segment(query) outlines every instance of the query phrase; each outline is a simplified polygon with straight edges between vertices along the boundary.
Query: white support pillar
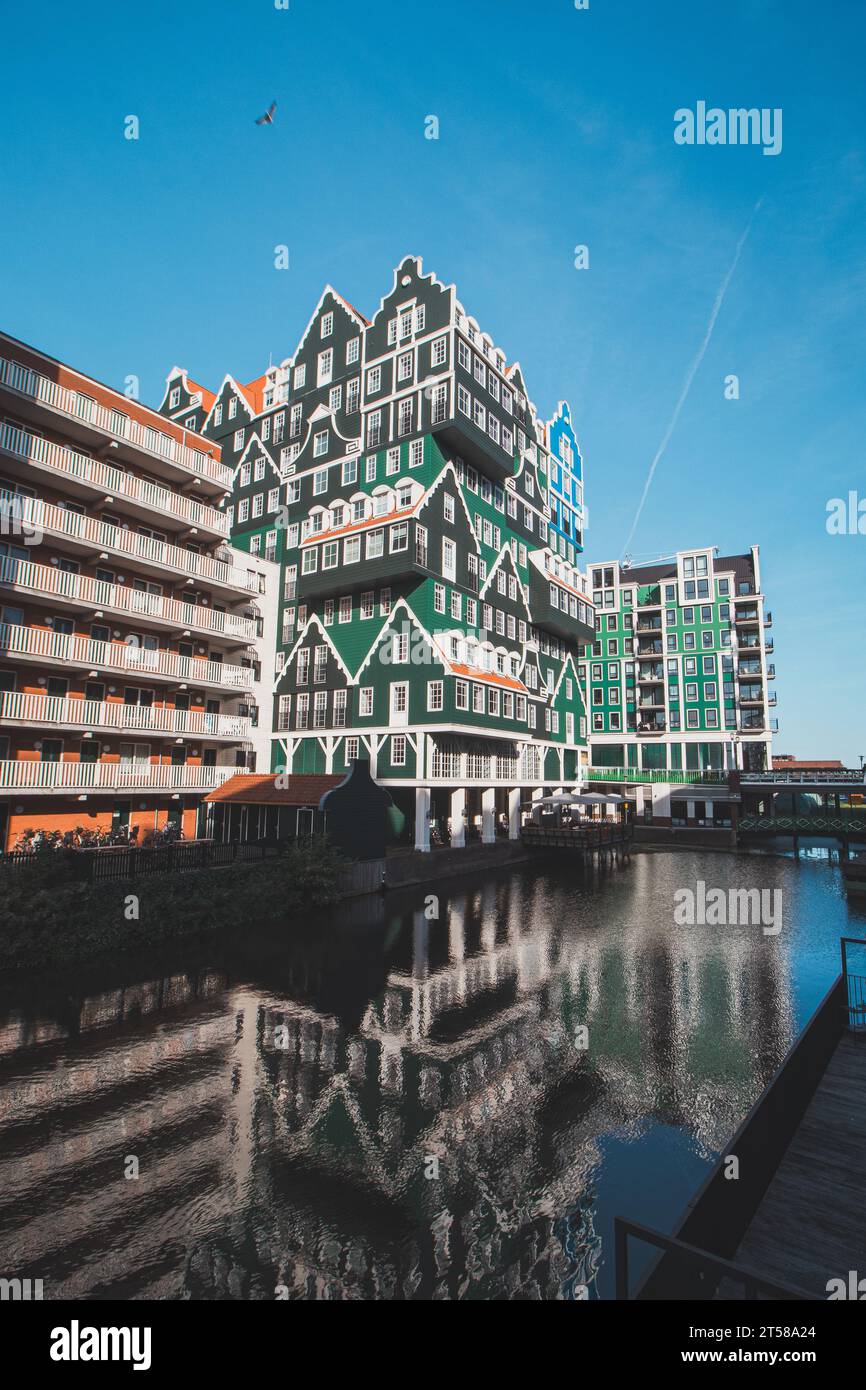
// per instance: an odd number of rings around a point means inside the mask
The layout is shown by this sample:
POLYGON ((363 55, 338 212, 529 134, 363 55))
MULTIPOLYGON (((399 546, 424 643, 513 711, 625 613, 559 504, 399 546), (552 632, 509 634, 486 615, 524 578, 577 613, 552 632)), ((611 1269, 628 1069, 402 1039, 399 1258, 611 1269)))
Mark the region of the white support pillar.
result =
POLYGON ((519 840, 521 827, 521 790, 519 787, 508 790, 509 839, 514 841, 519 840))
POLYGON ((430 853, 430 826, 431 792, 430 788, 424 787, 416 787, 415 826, 415 850, 425 853, 430 853))
POLYGON ((544 796, 544 787, 533 789, 531 799, 533 803, 532 814, 532 820, 537 825, 541 824, 542 807, 534 803, 540 803, 544 796))
POLYGON ((464 814, 466 802, 466 789, 462 787, 453 791, 451 795, 451 810, 450 814, 451 826, 451 836, 450 843, 452 848, 461 848, 465 846, 465 827, 464 814))
POLYGON ((487 844, 495 843, 496 839, 495 810, 496 798, 496 788, 485 788, 482 793, 482 843, 487 844))

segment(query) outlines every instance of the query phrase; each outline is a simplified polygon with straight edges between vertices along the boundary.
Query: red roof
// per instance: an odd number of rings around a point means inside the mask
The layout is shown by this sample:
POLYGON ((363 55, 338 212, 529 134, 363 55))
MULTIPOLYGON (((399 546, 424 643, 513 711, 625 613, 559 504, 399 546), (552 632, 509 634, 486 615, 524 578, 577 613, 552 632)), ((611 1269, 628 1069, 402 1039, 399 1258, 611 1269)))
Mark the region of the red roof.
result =
POLYGON ((344 780, 343 775, 271 774, 236 774, 202 799, 207 803, 225 802, 236 804, 318 807, 321 797, 344 780))
POLYGON ((216 398, 214 393, 187 377, 186 382, 188 389, 193 393, 200 393, 202 398, 202 403, 206 411, 209 412, 216 398))
POLYGON ((264 392, 267 380, 267 372, 247 384, 240 384, 240 388, 253 408, 254 414, 261 413, 264 401, 264 392))
POLYGON ((820 760, 804 761, 786 757, 773 757, 773 770, 783 770, 787 769, 802 770, 844 769, 845 765, 842 761, 828 759, 820 760))

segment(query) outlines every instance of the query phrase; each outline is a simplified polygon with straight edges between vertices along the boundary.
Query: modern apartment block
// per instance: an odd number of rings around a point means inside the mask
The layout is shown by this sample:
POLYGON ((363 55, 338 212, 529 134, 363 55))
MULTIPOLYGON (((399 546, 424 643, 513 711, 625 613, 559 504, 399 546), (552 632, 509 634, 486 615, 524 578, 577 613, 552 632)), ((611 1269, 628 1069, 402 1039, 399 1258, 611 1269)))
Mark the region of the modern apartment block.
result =
POLYGON ((648 818, 677 825, 729 825, 727 774, 736 770, 758 772, 772 767, 772 738, 778 723, 771 713, 777 702, 769 684, 774 680, 772 615, 766 611, 757 545, 745 554, 721 557, 711 548, 682 551, 668 561, 627 568, 615 562, 592 565, 590 573, 596 616, 595 641, 582 649, 581 682, 590 716, 592 780, 635 785, 639 808, 648 818), (677 794, 676 787, 699 786, 700 796, 677 794))
POLYGON ((414 822, 416 846, 429 849, 430 822, 451 821, 452 844, 462 843, 465 824, 476 825, 492 841, 497 819, 508 817, 510 835, 518 835, 521 800, 576 783, 586 762, 587 716, 578 679, 578 649, 594 636, 595 610, 578 567, 584 524, 582 464, 567 405, 546 423, 529 400, 522 372, 466 312, 456 293, 408 256, 395 270, 393 285, 369 321, 331 288, 325 290, 293 355, 247 385, 228 376, 210 399, 177 367, 169 376, 162 412, 181 429, 194 429, 218 446, 234 480, 227 518, 236 547, 279 562, 281 571, 272 768, 297 773, 337 773, 360 755, 414 822))
MULTIPOLYGON (((233 469, 221 459, 219 444, 5 334, 0 337, 0 847, 12 847, 25 829, 86 830, 122 825, 139 828, 139 837, 170 822, 195 835, 200 797, 237 771, 269 766, 278 574, 276 565, 231 548, 226 500, 233 486, 233 469), (265 718, 256 717, 265 691, 265 718)), ((194 388, 203 411, 212 399, 202 388, 194 388)))

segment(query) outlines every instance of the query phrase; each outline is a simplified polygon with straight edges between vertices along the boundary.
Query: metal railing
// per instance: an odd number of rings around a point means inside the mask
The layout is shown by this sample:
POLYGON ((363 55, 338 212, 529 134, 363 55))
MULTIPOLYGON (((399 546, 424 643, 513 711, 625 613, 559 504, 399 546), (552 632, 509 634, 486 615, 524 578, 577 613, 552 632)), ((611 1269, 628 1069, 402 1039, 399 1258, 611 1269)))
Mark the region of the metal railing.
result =
POLYGON ((861 785, 866 784, 866 769, 811 769, 805 770, 781 769, 757 773, 742 773, 743 783, 761 784, 786 783, 794 785, 832 784, 861 785))
POLYGON ((233 714, 216 714, 149 705, 126 704, 122 701, 101 702, 84 699, 23 692, 0 692, 0 720, 15 721, 29 725, 46 725, 69 729, 105 729, 243 740, 249 736, 252 721, 247 717, 233 714))
POLYGON ((740 1265, 633 1221, 617 1216, 614 1221, 615 1273, 615 1296, 618 1301, 632 1301, 629 1261, 629 1239, 636 1239, 661 1251, 690 1272, 691 1290, 682 1297, 699 1300, 712 1300, 721 1281, 727 1280, 744 1289, 746 1300, 774 1300, 795 1301, 808 1300, 810 1295, 794 1288, 778 1284, 746 1266, 740 1265))
POLYGON ((247 768, 198 764, 153 764, 149 762, 61 762, 0 759, 0 790, 27 791, 150 791, 211 791, 233 776, 246 774, 247 768))
POLYGON ((228 842, 216 842, 212 840, 196 840, 139 846, 113 846, 93 848, 61 848, 29 853, 15 852, 0 856, 0 867, 37 872, 46 870, 66 876, 71 880, 86 882, 103 882, 132 879, 163 873, 184 872, 242 862, 260 862, 269 854, 276 854, 279 848, 275 844, 228 842))
POLYGON ((47 664, 62 662, 89 669, 118 671, 127 675, 146 676, 161 676, 180 681, 247 691, 251 689, 255 674, 253 668, 182 655, 168 651, 56 632, 47 628, 31 628, 16 624, 0 623, 0 653, 9 656, 30 656, 44 660, 47 664))
POLYGON ((866 1034, 866 976, 852 973, 849 969, 848 960, 848 948, 852 946, 866 947, 866 939, 843 937, 840 942, 842 967, 842 975, 845 982, 847 1020, 849 1029, 858 1034, 866 1034))
POLYGON ((92 517, 0 488, 0 522, 6 534, 30 533, 40 538, 47 534, 74 541, 97 553, 112 552, 149 564, 158 569, 166 569, 250 592, 258 592, 258 579, 253 571, 245 572, 220 559, 141 534, 96 517, 92 517))
POLYGON ((232 469, 206 454, 181 443, 173 434, 140 424, 122 411, 101 405, 84 394, 65 387, 17 361, 0 358, 0 384, 68 417, 90 424, 110 435, 113 439, 126 441, 161 459, 166 460, 191 473, 207 478, 228 490, 232 487, 232 469))
POLYGON ((740 818, 738 827, 741 832, 754 832, 767 834, 816 836, 825 835, 832 836, 866 832, 866 812, 838 811, 823 811, 814 815, 770 816, 747 815, 740 818))
POLYGON ((80 603, 93 611, 114 610, 139 617, 163 620, 190 630, 195 629, 252 643, 258 634, 255 619, 241 616, 148 592, 129 585, 111 583, 88 576, 33 562, 10 558, 0 558, 0 582, 39 597, 50 594, 80 603))
POLYGON ((728 773, 722 771, 647 770, 635 768, 613 768, 594 767, 582 770, 586 780, 597 781, 611 781, 631 783, 666 783, 678 785, 728 785, 728 773))
POLYGON ((0 427, 0 449, 38 468, 50 470, 94 488, 101 496, 107 495, 140 504, 158 513, 184 522, 191 527, 202 527, 225 539, 229 534, 228 515, 205 503, 116 467, 7 424, 0 427))

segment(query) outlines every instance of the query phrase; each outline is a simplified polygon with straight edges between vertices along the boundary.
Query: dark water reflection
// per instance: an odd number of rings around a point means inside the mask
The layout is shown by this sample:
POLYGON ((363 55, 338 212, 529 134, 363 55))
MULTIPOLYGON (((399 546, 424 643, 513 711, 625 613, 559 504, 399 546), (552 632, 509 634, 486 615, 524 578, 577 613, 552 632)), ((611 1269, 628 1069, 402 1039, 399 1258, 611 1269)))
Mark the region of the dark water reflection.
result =
POLYGON ((837 868, 782 859, 660 853, 642 856, 601 882, 583 884, 566 872, 531 869, 441 884, 439 921, 424 917, 426 889, 348 905, 316 923, 240 926, 236 939, 166 959, 127 964, 114 974, 8 985, 0 996, 0 1274, 44 1279, 46 1297, 274 1298, 278 1285, 290 1299, 568 1299, 585 1283, 595 1298, 612 1296, 611 1218, 619 1212, 669 1229, 837 972, 840 934, 865 935, 863 916, 848 907, 837 868), (712 886, 782 888, 783 933, 767 938, 757 927, 676 927, 672 894, 699 879, 712 886), (130 1154, 140 1162, 137 1180, 123 1176, 130 1154))

